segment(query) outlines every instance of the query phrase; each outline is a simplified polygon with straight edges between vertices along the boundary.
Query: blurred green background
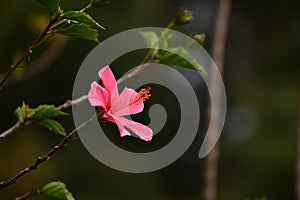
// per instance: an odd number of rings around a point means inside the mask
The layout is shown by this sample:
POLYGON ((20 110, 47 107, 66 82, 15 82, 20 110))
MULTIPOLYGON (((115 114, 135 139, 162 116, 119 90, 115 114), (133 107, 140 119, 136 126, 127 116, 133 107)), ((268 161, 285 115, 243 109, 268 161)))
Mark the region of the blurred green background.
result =
MULTIPOLYGON (((218 200, 241 200, 247 197, 264 196, 271 200, 296 199, 296 178, 297 126, 299 99, 299 86, 300 64, 299 60, 300 40, 300 17, 298 1, 233 1, 227 44, 224 78, 228 101, 228 109, 225 127, 220 140, 220 151, 218 200)), ((173 199, 203 199, 203 172, 204 160, 197 157, 205 129, 202 122, 199 134, 193 144, 183 156, 171 165, 158 171, 144 174, 130 174, 117 171, 105 166, 92 157, 78 139, 71 142, 69 146, 60 152, 36 171, 20 179, 18 183, 0 191, 0 199, 13 199, 33 188, 37 188, 53 180, 60 180, 65 182, 76 198, 92 200, 105 199, 173 199)), ((29 65, 40 58, 55 41, 61 52, 52 63, 36 73, 36 69, 26 74, 26 65, 17 70, 0 96, 0 132, 5 131, 17 121, 12 111, 24 101, 33 107, 43 103, 59 105, 71 98, 73 84, 77 71, 87 54, 97 45, 83 39, 57 38, 37 48, 30 58, 29 65), (30 78, 22 80, 24 74, 30 78)), ((206 33, 207 39, 204 46, 210 53, 218 2, 210 0, 142 0, 115 1, 104 7, 94 8, 89 11, 107 30, 100 30, 101 41, 115 34, 133 28, 151 26, 164 27, 170 20, 178 8, 182 6, 190 8, 194 13, 194 21, 187 25, 176 29, 186 34, 197 33, 206 33)), ((26 51, 38 34, 46 16, 44 8, 35 0, 0 1, 0 72, 4 73, 19 54, 26 51)), ((41 127, 32 126, 23 129, 0 143, 0 180, 6 180, 31 163, 39 156, 44 154, 62 139, 41 127)), ((79 9, 89 2, 81 0, 71 1, 61 0, 64 10, 79 9)), ((59 118, 69 132, 74 128, 72 116, 59 118)), ((124 59, 124 66, 135 66, 131 59, 124 59)), ((125 69, 115 72, 120 76, 125 69)), ((157 97, 153 101, 160 101, 157 97)))

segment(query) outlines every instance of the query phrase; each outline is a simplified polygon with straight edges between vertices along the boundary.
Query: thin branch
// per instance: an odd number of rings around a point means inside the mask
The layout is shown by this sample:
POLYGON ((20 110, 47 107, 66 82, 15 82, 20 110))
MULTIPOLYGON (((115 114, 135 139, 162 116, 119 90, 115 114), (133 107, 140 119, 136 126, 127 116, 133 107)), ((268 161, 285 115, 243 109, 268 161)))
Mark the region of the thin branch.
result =
POLYGON ((135 76, 139 73, 144 69, 149 66, 149 64, 153 61, 151 60, 144 64, 142 64, 137 67, 130 73, 125 76, 120 78, 117 82, 119 84, 135 76))
POLYGON ((22 127, 25 126, 25 121, 23 120, 18 121, 17 123, 7 130, 0 135, 0 141, 5 138, 12 134, 17 130, 22 127))
POLYGON ((86 100, 88 97, 87 95, 84 95, 78 98, 73 100, 69 100, 62 104, 63 105, 61 105, 57 107, 61 110, 63 110, 70 107, 74 105, 77 105, 86 100))
MULTIPOLYGON (((212 56, 214 61, 218 67, 221 74, 223 74, 225 53, 226 41, 228 31, 228 27, 230 15, 231 5, 231 0, 220 0, 218 14, 216 23, 215 28, 213 43, 212 52, 212 56)), ((217 198, 218 169, 219 151, 219 147, 218 142, 212 150, 208 155, 205 161, 204 187, 204 200, 216 200, 217 198)), ((215 80, 216 74, 212 73, 211 75, 211 80, 212 90, 216 91, 216 92, 220 91, 220 87, 215 80)), ((216 124, 220 123, 218 118, 213 122, 216 124)), ((215 138, 215 135, 208 135, 212 138, 215 138)), ((221 110, 220 108, 216 108, 217 111, 221 110)), ((217 105, 221 107, 221 102, 217 105)), ((221 115, 216 115, 219 116, 221 115)))
POLYGON ((46 161, 50 159, 52 155, 56 153, 58 150, 63 149, 72 138, 75 135, 73 134, 69 134, 68 136, 64 137, 64 139, 57 145, 53 148, 45 155, 36 159, 36 161, 29 166, 20 171, 20 172, 10 179, 9 180, 0 182, 0 190, 12 184, 15 184, 19 178, 32 171, 37 169, 39 165, 46 161))
POLYGON ((56 153, 60 150, 66 147, 66 146, 76 134, 76 132, 87 124, 94 120, 96 116, 96 113, 94 116, 85 122, 84 122, 79 126, 73 130, 73 131, 63 138, 61 142, 53 147, 48 153, 43 156, 37 158, 34 163, 33 163, 27 167, 22 170, 17 174, 11 178, 9 180, 0 182, 0 190, 9 186, 10 185, 17 183, 17 180, 21 177, 30 172, 37 169, 39 165, 47 161, 56 153))
MULTIPOLYGON (((41 72, 45 70, 52 65, 52 64, 63 52, 65 48, 68 41, 67 37, 61 36, 57 36, 46 51, 38 58, 34 60, 27 66, 26 65, 26 70, 22 75, 21 77, 12 77, 8 80, 6 82, 6 86, 9 85, 19 83, 31 78, 37 75, 41 72)), ((0 76, 0 77, 4 77, 2 76, 0 76)))
POLYGON ((25 200, 31 197, 39 195, 39 192, 36 190, 31 190, 26 193, 20 196, 15 198, 15 200, 25 200))
POLYGON ((47 34, 47 33, 51 27, 56 21, 57 23, 58 18, 56 18, 51 20, 50 20, 48 24, 44 30, 33 43, 29 48, 19 59, 14 65, 12 65, 2 78, 0 81, 0 92, 2 91, 4 84, 8 78, 9 78, 12 73, 25 59, 29 57, 33 50, 42 40, 47 34))

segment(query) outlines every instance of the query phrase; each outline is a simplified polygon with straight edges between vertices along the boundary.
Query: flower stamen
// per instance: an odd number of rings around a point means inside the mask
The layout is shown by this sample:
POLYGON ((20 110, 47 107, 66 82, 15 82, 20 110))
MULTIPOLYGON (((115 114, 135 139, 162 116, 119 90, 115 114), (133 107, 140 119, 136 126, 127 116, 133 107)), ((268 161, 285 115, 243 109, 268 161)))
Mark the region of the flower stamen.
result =
POLYGON ((148 85, 147 89, 143 88, 139 91, 135 97, 131 98, 130 102, 130 106, 131 105, 135 104, 138 105, 150 98, 151 94, 150 93, 151 88, 148 85))

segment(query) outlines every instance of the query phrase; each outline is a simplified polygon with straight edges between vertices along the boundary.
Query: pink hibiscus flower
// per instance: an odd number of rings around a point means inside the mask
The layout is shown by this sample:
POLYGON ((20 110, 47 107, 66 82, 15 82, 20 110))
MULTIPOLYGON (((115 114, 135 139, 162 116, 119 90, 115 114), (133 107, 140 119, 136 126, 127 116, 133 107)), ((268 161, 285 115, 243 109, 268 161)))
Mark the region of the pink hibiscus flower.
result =
POLYGON ((149 91, 150 93, 151 88, 143 89, 138 93, 134 90, 130 88, 125 87, 121 94, 119 96, 117 84, 115 77, 108 65, 99 71, 98 74, 103 86, 101 86, 95 81, 91 84, 91 88, 88 94, 88 100, 92 106, 96 106, 102 109, 101 118, 108 121, 112 122, 116 124, 120 133, 121 137, 131 135, 128 130, 130 130, 140 137, 142 139, 146 141, 151 141, 153 133, 152 129, 142 124, 128 119, 122 116, 127 115, 136 114, 142 112, 144 108, 144 101, 150 97, 149 91))

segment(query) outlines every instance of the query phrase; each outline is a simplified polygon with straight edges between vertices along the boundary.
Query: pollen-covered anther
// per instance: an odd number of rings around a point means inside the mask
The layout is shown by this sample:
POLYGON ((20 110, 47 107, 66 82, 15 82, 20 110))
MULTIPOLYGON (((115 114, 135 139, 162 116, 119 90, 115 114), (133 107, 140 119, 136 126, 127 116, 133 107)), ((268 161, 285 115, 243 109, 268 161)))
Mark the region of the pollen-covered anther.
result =
POLYGON ((148 89, 142 88, 141 91, 138 92, 136 96, 131 99, 130 103, 131 105, 134 104, 139 104, 150 98, 151 94, 150 93, 151 88, 149 87, 146 88, 148 89))

